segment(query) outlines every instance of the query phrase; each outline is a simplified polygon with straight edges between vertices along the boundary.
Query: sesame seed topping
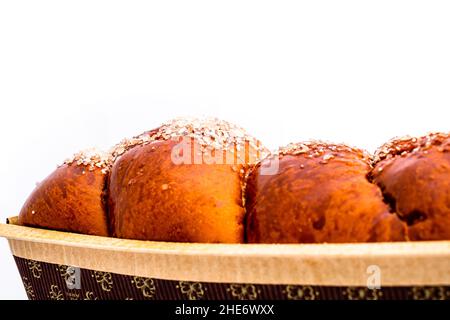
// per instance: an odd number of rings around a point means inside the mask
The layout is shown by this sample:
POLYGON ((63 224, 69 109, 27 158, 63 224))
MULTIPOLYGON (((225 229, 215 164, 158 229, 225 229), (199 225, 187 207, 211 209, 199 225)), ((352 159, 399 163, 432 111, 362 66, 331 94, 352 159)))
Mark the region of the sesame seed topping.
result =
POLYGON ((259 159, 265 156, 269 153, 261 144, 258 140, 246 133, 244 129, 228 122, 214 118, 177 118, 163 124, 158 128, 130 139, 124 139, 117 145, 112 148, 111 153, 114 159, 120 156, 127 151, 137 146, 148 144, 155 141, 159 141, 176 140, 182 137, 189 137, 194 139, 201 147, 201 153, 207 150, 218 150, 234 152, 234 149, 239 150, 244 149, 247 143, 252 150, 260 153, 259 159))
POLYGON ((162 190, 164 191, 168 189, 169 187, 169 185, 167 184, 163 184, 161 187, 162 190))
POLYGON ((330 160, 334 158, 341 153, 353 153, 355 154, 364 161, 370 163, 371 155, 367 151, 357 148, 352 147, 345 144, 339 144, 331 143, 323 141, 315 141, 310 141, 299 143, 292 143, 286 146, 279 149, 278 154, 282 156, 287 155, 302 155, 310 159, 322 157, 320 163, 326 164, 330 160))
POLYGON ((394 138, 380 147, 375 153, 374 159, 374 163, 397 156, 405 156, 408 154, 421 152, 422 153, 427 154, 429 149, 435 146, 439 146, 437 151, 450 151, 450 133, 433 132, 421 137, 413 137, 407 136, 394 138))
MULTIPOLYGON (((80 166, 84 166, 90 171, 94 171, 96 168, 101 169, 102 174, 106 174, 108 173, 112 163, 112 159, 110 154, 99 150, 94 148, 90 148, 79 152, 74 155, 70 158, 65 160, 64 164, 70 165, 75 164, 80 166)), ((85 174, 85 170, 83 170, 81 174, 85 174)))

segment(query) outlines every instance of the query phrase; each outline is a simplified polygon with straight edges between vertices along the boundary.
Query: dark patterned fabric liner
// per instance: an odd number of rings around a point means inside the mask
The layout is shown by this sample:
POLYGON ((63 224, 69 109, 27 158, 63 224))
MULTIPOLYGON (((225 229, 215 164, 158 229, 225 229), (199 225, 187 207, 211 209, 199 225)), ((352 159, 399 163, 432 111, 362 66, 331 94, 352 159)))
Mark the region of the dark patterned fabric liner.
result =
POLYGON ((15 257, 16 261, 28 298, 32 300, 141 300, 145 299, 162 300, 302 300, 450 300, 450 286, 393 287, 384 287, 372 290, 365 287, 280 285, 239 284, 164 280, 124 275, 77 268, 79 288, 70 289, 73 278, 73 268, 66 266, 41 262, 15 257))

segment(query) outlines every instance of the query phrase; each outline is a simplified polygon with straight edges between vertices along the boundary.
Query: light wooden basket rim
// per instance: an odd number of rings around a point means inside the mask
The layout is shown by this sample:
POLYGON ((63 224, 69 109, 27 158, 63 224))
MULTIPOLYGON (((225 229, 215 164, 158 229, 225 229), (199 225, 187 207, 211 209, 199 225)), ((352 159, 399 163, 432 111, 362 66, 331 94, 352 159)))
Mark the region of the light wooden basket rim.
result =
POLYGON ((382 284, 388 286, 433 285, 450 285, 450 241, 399 242, 385 243, 302 244, 226 244, 180 243, 133 240, 93 236, 21 226, 17 224, 17 217, 11 217, 6 224, 0 224, 0 237, 7 237, 13 256, 55 264, 70 265, 92 270, 129 275, 171 280, 229 283, 347 286, 366 286, 368 267, 375 265, 382 271, 382 284))
POLYGON ((205 243, 193 243, 150 241, 123 239, 108 237, 95 236, 37 228, 22 226, 18 225, 18 220, 15 216, 7 219, 7 224, 0 223, 0 236, 12 240, 18 240, 67 246, 109 250, 148 253, 158 252, 191 254, 224 255, 230 254, 235 255, 306 255, 344 256, 379 255, 385 256, 394 255, 422 255, 426 256, 443 255, 450 257, 450 241, 390 242, 366 243, 332 243, 310 244, 227 244, 205 243))

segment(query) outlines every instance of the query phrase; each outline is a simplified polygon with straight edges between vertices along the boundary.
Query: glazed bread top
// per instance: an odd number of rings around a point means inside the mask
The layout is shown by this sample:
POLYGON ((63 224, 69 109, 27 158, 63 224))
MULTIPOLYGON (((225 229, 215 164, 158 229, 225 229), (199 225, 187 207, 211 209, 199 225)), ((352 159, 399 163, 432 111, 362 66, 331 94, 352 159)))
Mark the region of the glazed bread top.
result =
POLYGON ((274 175, 261 175, 259 164, 250 174, 247 183, 246 197, 247 217, 247 241, 255 243, 301 243, 394 241, 405 240, 405 226, 396 216, 390 213, 379 189, 368 181, 366 177, 370 170, 370 155, 365 151, 342 144, 336 144, 319 141, 314 141, 287 145, 272 156, 279 160, 279 172, 274 175))
POLYGON ((123 140, 106 153, 93 149, 82 151, 68 159, 36 187, 25 203, 19 215, 19 223, 23 225, 103 236, 114 236, 137 239, 196 242, 243 242, 246 227, 248 242, 351 242, 450 239, 450 133, 431 133, 425 136, 396 138, 384 144, 372 156, 364 150, 346 145, 317 141, 289 144, 272 154, 256 139, 239 126, 214 118, 177 118, 132 138, 123 140), (277 171, 266 175, 262 170, 266 163, 274 160, 278 162, 277 171))
POLYGON ((215 118, 177 118, 167 122, 155 129, 143 133, 130 139, 125 139, 111 149, 111 153, 114 159, 116 159, 129 150, 137 146, 149 144, 155 141, 167 140, 180 141, 180 138, 192 138, 200 147, 200 152, 217 150, 235 153, 242 163, 253 163, 261 159, 269 153, 259 140, 250 135, 242 128, 229 122, 215 118), (252 152, 249 159, 245 158, 246 154, 240 153, 246 148, 252 152))
POLYGON ((450 133, 434 132, 420 137, 415 137, 407 136, 394 138, 384 144, 376 150, 373 159, 374 165, 385 159, 390 159, 396 156, 400 156, 412 153, 419 153, 426 154, 428 150, 436 146, 439 152, 450 152, 450 133))
POLYGON ((443 133, 432 133, 428 135, 416 138, 412 137, 396 138, 385 144, 377 150, 375 158, 375 167, 371 174, 371 178, 382 190, 385 200, 391 206, 391 211, 396 213, 408 226, 408 232, 410 240, 431 240, 450 239, 450 135, 443 133))
POLYGON ((256 161, 264 150, 258 141, 249 135, 242 129, 227 122, 215 119, 199 120, 178 119, 129 141, 125 140, 115 148, 120 155, 113 166, 110 182, 109 204, 111 229, 116 237, 165 241, 242 243, 244 236, 243 220, 245 214, 243 206, 242 190, 247 165, 256 161), (181 156, 182 161, 173 157, 181 156))
POLYGON ((25 225, 94 235, 109 236, 108 228, 106 204, 107 181, 112 162, 110 154, 93 149, 89 149, 78 153, 66 161, 36 187, 23 206, 19 215, 19 224, 25 225))

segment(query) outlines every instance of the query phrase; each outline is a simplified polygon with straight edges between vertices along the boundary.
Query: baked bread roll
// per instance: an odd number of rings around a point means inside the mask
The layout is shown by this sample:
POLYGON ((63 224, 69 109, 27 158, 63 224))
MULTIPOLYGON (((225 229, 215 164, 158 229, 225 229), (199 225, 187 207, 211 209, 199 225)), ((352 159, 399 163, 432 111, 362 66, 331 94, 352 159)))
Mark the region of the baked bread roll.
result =
POLYGON ((416 138, 412 137, 399 138, 390 141, 378 149, 375 155, 375 167, 372 173, 372 179, 381 189, 392 209, 408 226, 409 240, 450 240, 450 133, 432 133, 425 136, 416 138))
POLYGON ((247 226, 247 240, 251 243, 319 243, 328 242, 332 243, 355 242, 396 241, 406 240, 406 227, 395 214, 390 213, 379 189, 368 181, 366 177, 371 168, 370 163, 371 157, 363 151, 345 145, 320 142, 304 142, 306 143, 293 144, 281 149, 278 153, 264 160, 251 170, 247 182, 246 190, 247 226), (277 174, 265 175, 260 172, 265 161, 279 161, 279 170, 277 174))
POLYGON ((107 181, 111 163, 111 157, 107 154, 92 149, 78 153, 72 158, 67 160, 36 187, 23 206, 19 215, 19 224, 29 226, 101 236, 109 236, 107 219, 106 200, 107 181))
POLYGON ((114 236, 121 238, 182 242, 241 243, 244 239, 244 219, 243 188, 245 171, 248 164, 256 162, 265 150, 256 139, 250 136, 242 129, 227 122, 214 119, 177 119, 163 125, 159 128, 130 140, 125 140, 115 148, 114 155, 117 159, 112 168, 109 186, 109 197, 110 221, 114 236))

